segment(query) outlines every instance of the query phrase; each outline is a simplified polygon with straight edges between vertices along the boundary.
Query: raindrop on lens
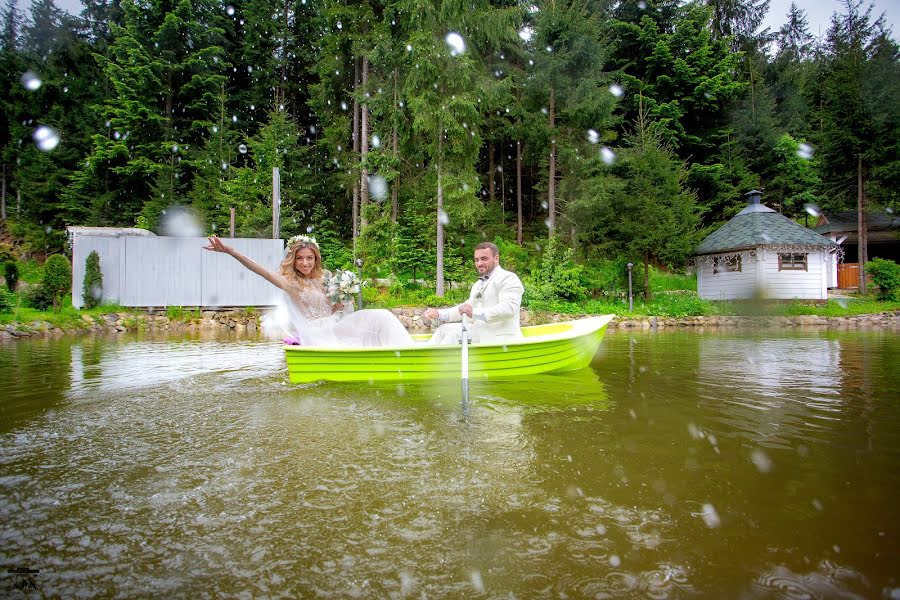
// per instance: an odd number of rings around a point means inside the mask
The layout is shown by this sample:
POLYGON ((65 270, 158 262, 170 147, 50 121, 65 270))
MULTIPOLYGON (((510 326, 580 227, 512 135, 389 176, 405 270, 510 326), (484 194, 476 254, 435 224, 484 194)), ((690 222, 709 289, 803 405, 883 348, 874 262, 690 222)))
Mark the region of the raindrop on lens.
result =
POLYGON ((240 144, 238 148, 238 151, 242 154, 246 154, 248 149, 247 150, 247 146, 244 144, 240 144))
POLYGON ((387 198, 388 190, 388 185, 384 177, 378 175, 368 176, 368 185, 370 194, 375 200, 382 201, 387 198))
POLYGON ((518 33, 519 38, 523 41, 526 42, 530 41, 533 35, 533 29, 529 27, 523 27, 518 33))
POLYGON ((761 450, 756 449, 751 454, 751 460, 760 472, 767 473, 771 471, 772 467, 772 460, 761 450))
POLYGON ((37 74, 31 71, 27 71, 21 75, 21 83, 27 90, 31 91, 35 91, 40 88, 42 84, 41 80, 37 74))
POLYGON ((229 16, 233 16, 235 12, 235 10, 233 6, 227 6, 226 9, 226 14, 229 16))
POLYGON ((647 6, 646 1, 642 0, 638 2, 637 5, 639 9, 644 10, 648 7, 647 6))
POLYGON ((800 143, 798 147, 797 154, 799 157, 809 161, 812 158, 814 151, 811 145, 804 143, 800 143))
POLYGON ((595 144, 599 143, 599 133, 595 130, 589 129, 587 133, 587 138, 590 143, 595 144))
POLYGON ((312 233, 313 229, 314 229, 313 226, 307 226, 306 230, 308 234, 309 233, 312 233))
POLYGON ((33 138, 38 149, 45 152, 50 151, 57 147, 60 141, 59 131, 51 127, 42 125, 36 129, 33 134, 33 138))
POLYGON ((805 211, 812 216, 817 217, 821 216, 821 209, 815 204, 810 203, 806 203, 804 206, 805 211))
POLYGON ((465 52, 465 43, 461 35, 455 32, 447 33, 445 40, 451 51, 451 56, 457 56, 465 52))
POLYGON ((228 166, 228 163, 224 161, 221 164, 221 169, 223 170, 227 170, 228 166))
POLYGON ((707 503, 703 505, 702 517, 707 526, 711 528, 715 528, 719 526, 721 522, 718 514, 715 508, 712 504, 707 503))
POLYGON ((448 225, 450 221, 449 216, 445 211, 441 210, 439 213, 438 217, 439 221, 442 225, 448 225))
POLYGON ((621 558, 616 555, 612 555, 609 560, 610 565, 615 568, 619 567, 621 564, 621 558))
POLYGON ((161 226, 164 235, 176 237, 201 237, 204 229, 198 218, 191 212, 183 208, 177 206, 164 211, 161 226))
POLYGON ((608 165, 612 165, 615 161, 616 157, 615 153, 609 148, 603 145, 600 150, 600 157, 603 162, 608 165))
POLYGON ((171 148, 171 152, 173 153, 177 153, 179 149, 178 145, 177 144, 173 144, 171 148))
POLYGON ((546 210, 547 208, 548 210, 548 203, 545 201, 544 200, 541 204, 542 209, 546 210))
POLYGON ((344 101, 343 100, 340 104, 342 110, 344 111, 348 110, 348 106, 346 102, 344 101))
POLYGON ((342 28, 342 23, 340 20, 336 22, 336 26, 338 30, 341 30, 342 28))
POLYGON ((614 83, 609 86, 609 90, 611 94, 617 98, 621 98, 624 94, 624 90, 618 83, 614 83))
POLYGON ((379 148, 380 146, 380 137, 376 135, 373 135, 372 140, 372 147, 375 148, 379 148))

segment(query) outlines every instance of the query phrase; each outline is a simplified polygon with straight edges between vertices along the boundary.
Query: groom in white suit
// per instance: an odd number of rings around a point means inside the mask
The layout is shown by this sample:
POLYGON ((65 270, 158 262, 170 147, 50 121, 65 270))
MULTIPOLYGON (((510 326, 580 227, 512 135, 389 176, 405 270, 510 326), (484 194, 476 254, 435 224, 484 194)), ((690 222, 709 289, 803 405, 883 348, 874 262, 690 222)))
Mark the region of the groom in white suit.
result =
POLYGON ((448 322, 437 329, 431 339, 431 344, 457 344, 461 339, 461 325, 455 323, 462 320, 463 313, 469 317, 469 329, 473 343, 500 343, 521 337, 521 332, 519 326, 521 301, 524 289, 522 283, 514 273, 505 270, 499 266, 499 249, 491 242, 481 242, 474 248, 474 262, 480 277, 473 286, 468 301, 457 306, 438 310, 433 308, 426 309, 423 314, 426 318, 443 320, 448 322))

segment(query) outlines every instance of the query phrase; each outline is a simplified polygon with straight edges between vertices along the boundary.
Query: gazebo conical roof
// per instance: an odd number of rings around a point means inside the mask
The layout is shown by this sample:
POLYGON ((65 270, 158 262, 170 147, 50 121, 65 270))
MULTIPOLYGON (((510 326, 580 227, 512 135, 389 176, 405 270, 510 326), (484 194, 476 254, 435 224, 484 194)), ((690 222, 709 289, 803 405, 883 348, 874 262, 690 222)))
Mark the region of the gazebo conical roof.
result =
POLYGON ((741 251, 767 246, 834 247, 837 243, 791 220, 763 204, 751 203, 723 226, 708 236, 703 241, 694 251, 694 255, 716 254, 741 251))

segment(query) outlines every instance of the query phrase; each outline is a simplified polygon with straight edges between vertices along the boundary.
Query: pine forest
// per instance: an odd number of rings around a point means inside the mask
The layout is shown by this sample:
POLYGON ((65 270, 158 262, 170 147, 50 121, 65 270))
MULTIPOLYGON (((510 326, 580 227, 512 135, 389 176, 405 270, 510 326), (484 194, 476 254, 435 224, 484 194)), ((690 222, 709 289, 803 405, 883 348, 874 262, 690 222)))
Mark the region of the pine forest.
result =
POLYGON ((196 215, 202 235, 230 235, 232 208, 237 237, 273 237, 274 169, 280 174, 280 238, 308 232, 318 238, 329 266, 342 267, 361 256, 369 276, 425 278, 438 288, 471 272, 471 248, 481 240, 498 241, 505 256, 535 251, 577 262, 618 259, 682 270, 700 239, 746 206, 745 192, 758 188, 768 206, 803 224, 820 212, 855 209, 861 195, 872 208, 900 209, 900 58, 893 34, 869 4, 846 0, 821 39, 811 35, 805 13, 793 5, 777 31, 761 28, 769 0, 297 0, 85 0, 81 15, 66 14, 50 0, 33 0, 28 11, 7 0, 0 16, 2 221, 27 252, 44 255, 64 252, 68 225, 140 227, 164 234, 165 216, 179 209, 196 215))

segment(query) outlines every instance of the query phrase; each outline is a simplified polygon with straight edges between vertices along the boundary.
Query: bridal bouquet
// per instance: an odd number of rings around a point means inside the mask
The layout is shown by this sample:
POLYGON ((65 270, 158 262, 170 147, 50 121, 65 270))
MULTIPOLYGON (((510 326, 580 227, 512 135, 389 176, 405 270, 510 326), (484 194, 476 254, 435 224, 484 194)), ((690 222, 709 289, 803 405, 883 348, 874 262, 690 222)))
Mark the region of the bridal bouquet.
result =
POLYGON ((332 304, 343 304, 352 303, 354 295, 359 293, 362 284, 357 276, 354 272, 347 270, 339 270, 332 274, 327 274, 324 282, 326 290, 332 304))

